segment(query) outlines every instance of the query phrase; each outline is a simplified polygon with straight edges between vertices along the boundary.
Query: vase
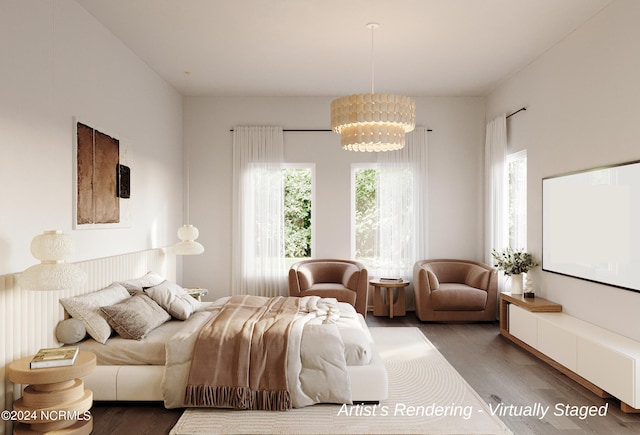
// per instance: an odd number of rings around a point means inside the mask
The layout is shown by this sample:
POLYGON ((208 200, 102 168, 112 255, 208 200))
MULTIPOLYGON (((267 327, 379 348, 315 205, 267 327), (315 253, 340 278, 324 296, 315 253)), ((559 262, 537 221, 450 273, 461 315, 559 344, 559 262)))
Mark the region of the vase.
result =
POLYGON ((523 275, 521 274, 517 274, 515 275, 511 275, 511 293, 514 294, 522 294, 523 290, 523 275))

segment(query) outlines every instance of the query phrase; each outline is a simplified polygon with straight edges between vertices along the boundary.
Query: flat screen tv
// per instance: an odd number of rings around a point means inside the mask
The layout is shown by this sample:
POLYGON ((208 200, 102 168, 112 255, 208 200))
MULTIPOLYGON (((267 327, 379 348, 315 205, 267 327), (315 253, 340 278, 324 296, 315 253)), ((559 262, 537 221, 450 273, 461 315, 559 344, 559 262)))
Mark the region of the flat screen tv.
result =
POLYGON ((626 163, 565 174, 542 179, 543 203, 543 237, 542 266, 543 270, 625 289, 640 292, 640 161, 626 163))

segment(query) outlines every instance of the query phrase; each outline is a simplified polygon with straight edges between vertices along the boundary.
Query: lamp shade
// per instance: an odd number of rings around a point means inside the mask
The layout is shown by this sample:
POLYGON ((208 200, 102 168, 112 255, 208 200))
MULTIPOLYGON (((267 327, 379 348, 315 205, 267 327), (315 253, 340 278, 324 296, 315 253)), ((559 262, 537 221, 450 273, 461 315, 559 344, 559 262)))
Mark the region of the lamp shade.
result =
POLYGON ((177 233, 181 241, 175 245, 175 253, 178 255, 196 255, 204 253, 204 246, 194 240, 199 237, 199 231, 194 225, 184 225, 179 228, 177 233))
POLYGON ((403 148, 405 143, 405 133, 412 131, 415 127, 415 101, 409 97, 391 94, 358 94, 337 98, 331 102, 331 129, 341 135, 341 144, 344 150, 372 152, 389 151, 403 148))
POLYGON ((18 283, 22 289, 49 291, 62 290, 76 287, 82 284, 86 278, 85 273, 75 265, 66 262, 72 253, 72 240, 69 236, 57 230, 52 230, 36 236, 32 241, 30 249, 33 256, 42 262, 25 270, 18 278, 18 283))

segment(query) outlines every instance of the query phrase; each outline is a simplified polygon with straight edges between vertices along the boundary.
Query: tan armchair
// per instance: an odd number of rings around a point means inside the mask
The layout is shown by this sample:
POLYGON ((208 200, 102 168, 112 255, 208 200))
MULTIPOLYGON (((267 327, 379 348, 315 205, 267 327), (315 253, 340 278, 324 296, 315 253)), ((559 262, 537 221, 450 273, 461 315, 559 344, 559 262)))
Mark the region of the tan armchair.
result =
POLYGON ((303 260, 291 266, 289 273, 289 295, 299 297, 312 295, 335 298, 341 302, 346 302, 354 306, 357 312, 366 317, 368 281, 368 271, 361 263, 347 260, 335 260, 331 259, 317 260, 303 260))
POLYGON ((425 260, 416 262, 414 266, 414 285, 416 312, 419 319, 423 321, 495 321, 497 304, 497 270, 485 264, 477 262, 464 260, 439 259, 435 260, 425 260))

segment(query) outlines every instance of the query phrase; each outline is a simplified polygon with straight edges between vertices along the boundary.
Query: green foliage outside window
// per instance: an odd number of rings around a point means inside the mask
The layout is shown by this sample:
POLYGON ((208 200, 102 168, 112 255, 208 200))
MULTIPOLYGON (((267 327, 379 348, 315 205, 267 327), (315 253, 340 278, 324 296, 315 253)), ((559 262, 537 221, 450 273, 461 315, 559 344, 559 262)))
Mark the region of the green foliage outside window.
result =
POLYGON ((288 168, 284 170, 284 188, 285 254, 286 258, 305 258, 311 256, 311 201, 312 197, 311 192, 312 185, 311 178, 311 170, 306 168, 288 168))
POLYGON ((373 258, 375 254, 375 240, 378 229, 378 214, 377 195, 378 173, 377 169, 371 168, 359 169, 355 173, 355 258, 364 260, 373 258))

